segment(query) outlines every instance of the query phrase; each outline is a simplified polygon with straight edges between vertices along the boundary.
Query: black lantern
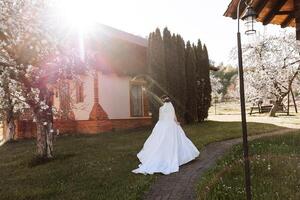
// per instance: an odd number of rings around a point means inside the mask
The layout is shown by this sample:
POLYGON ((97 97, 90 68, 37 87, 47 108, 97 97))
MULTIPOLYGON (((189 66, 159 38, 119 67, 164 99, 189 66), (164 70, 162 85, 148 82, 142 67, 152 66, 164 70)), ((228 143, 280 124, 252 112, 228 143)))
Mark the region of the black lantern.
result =
POLYGON ((254 7, 248 6, 247 6, 245 14, 243 15, 241 19, 246 21, 245 23, 246 29, 245 34, 248 35, 255 34, 256 32, 256 30, 254 28, 254 24, 256 23, 256 19, 257 15, 253 8, 254 7))

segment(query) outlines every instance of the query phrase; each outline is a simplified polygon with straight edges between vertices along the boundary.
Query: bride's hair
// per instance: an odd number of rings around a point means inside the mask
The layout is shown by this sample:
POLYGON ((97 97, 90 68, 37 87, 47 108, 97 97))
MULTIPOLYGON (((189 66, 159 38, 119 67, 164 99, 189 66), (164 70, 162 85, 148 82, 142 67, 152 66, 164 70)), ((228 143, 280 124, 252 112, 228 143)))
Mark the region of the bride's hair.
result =
POLYGON ((162 98, 161 99, 164 103, 171 102, 171 99, 168 97, 170 96, 164 95, 160 97, 162 98))

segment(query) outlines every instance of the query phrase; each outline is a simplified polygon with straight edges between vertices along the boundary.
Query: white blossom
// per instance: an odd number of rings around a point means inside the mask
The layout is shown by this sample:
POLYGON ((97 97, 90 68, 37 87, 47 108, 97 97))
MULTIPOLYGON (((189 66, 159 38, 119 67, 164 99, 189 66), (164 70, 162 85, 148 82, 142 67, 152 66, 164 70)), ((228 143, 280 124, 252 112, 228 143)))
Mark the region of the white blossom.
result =
POLYGON ((220 78, 219 78, 212 74, 210 74, 210 79, 211 83, 212 91, 213 98, 217 98, 215 100, 222 98, 221 97, 221 91, 223 87, 222 83, 221 82, 220 78))
POLYGON ((247 100, 253 102, 259 100, 282 100, 289 90, 290 84, 294 81, 293 77, 298 76, 300 60, 299 50, 297 46, 295 35, 294 33, 284 32, 279 35, 267 36, 258 36, 255 41, 253 41, 243 47, 243 54, 245 70, 245 89, 247 100))

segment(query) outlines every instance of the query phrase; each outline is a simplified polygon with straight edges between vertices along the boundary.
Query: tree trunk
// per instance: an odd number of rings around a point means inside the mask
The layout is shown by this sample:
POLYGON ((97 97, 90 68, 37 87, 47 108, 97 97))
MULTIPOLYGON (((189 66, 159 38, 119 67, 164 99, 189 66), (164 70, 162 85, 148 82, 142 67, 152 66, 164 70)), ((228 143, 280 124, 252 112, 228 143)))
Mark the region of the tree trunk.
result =
POLYGON ((54 132, 52 128, 53 126, 52 122, 49 120, 47 120, 37 119, 36 126, 37 124, 37 152, 39 157, 44 158, 52 158, 53 156, 53 143, 54 137, 53 132, 54 132))
POLYGON ((53 93, 46 88, 41 88, 40 91, 40 99, 44 101, 47 106, 46 108, 40 108, 42 107, 38 104, 34 110, 35 118, 36 118, 37 132, 37 152, 39 157, 42 158, 48 159, 49 158, 53 158, 53 142, 54 138, 53 121, 52 102, 51 98, 53 94, 53 93))
POLYGON ((10 142, 8 141, 13 141, 15 136, 15 132, 16 126, 14 122, 13 111, 9 112, 8 111, 6 118, 5 123, 6 121, 6 134, 5 134, 6 136, 5 141, 10 142))
POLYGON ((276 103, 275 102, 269 114, 270 117, 275 117, 276 115, 276 113, 278 109, 279 105, 276 103))
POLYGON ((6 140, 7 142, 12 141, 14 140, 15 132, 15 126, 16 128, 14 121, 15 120, 9 120, 11 121, 6 121, 7 125, 6 134, 5 133, 6 137, 6 140))
POLYGON ((280 105, 282 104, 283 98, 278 99, 280 100, 276 100, 274 104, 273 105, 273 106, 270 111, 269 116, 271 117, 275 117, 276 116, 276 112, 277 112, 280 105))

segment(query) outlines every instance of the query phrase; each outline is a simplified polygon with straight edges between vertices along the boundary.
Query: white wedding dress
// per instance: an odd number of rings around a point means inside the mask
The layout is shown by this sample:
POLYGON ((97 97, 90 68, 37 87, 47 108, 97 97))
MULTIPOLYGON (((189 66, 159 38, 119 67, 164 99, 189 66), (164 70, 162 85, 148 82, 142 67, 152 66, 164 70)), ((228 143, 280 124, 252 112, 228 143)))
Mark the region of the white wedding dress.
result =
POLYGON ((145 143, 141 151, 137 155, 141 163, 138 168, 131 172, 137 173, 148 174, 158 173, 169 174, 174 172, 178 172, 179 166, 185 164, 199 156, 199 152, 192 142, 187 138, 181 126, 176 123, 175 119, 176 117, 174 108, 172 103, 165 103, 159 110, 159 120, 155 126, 151 134, 145 143))

